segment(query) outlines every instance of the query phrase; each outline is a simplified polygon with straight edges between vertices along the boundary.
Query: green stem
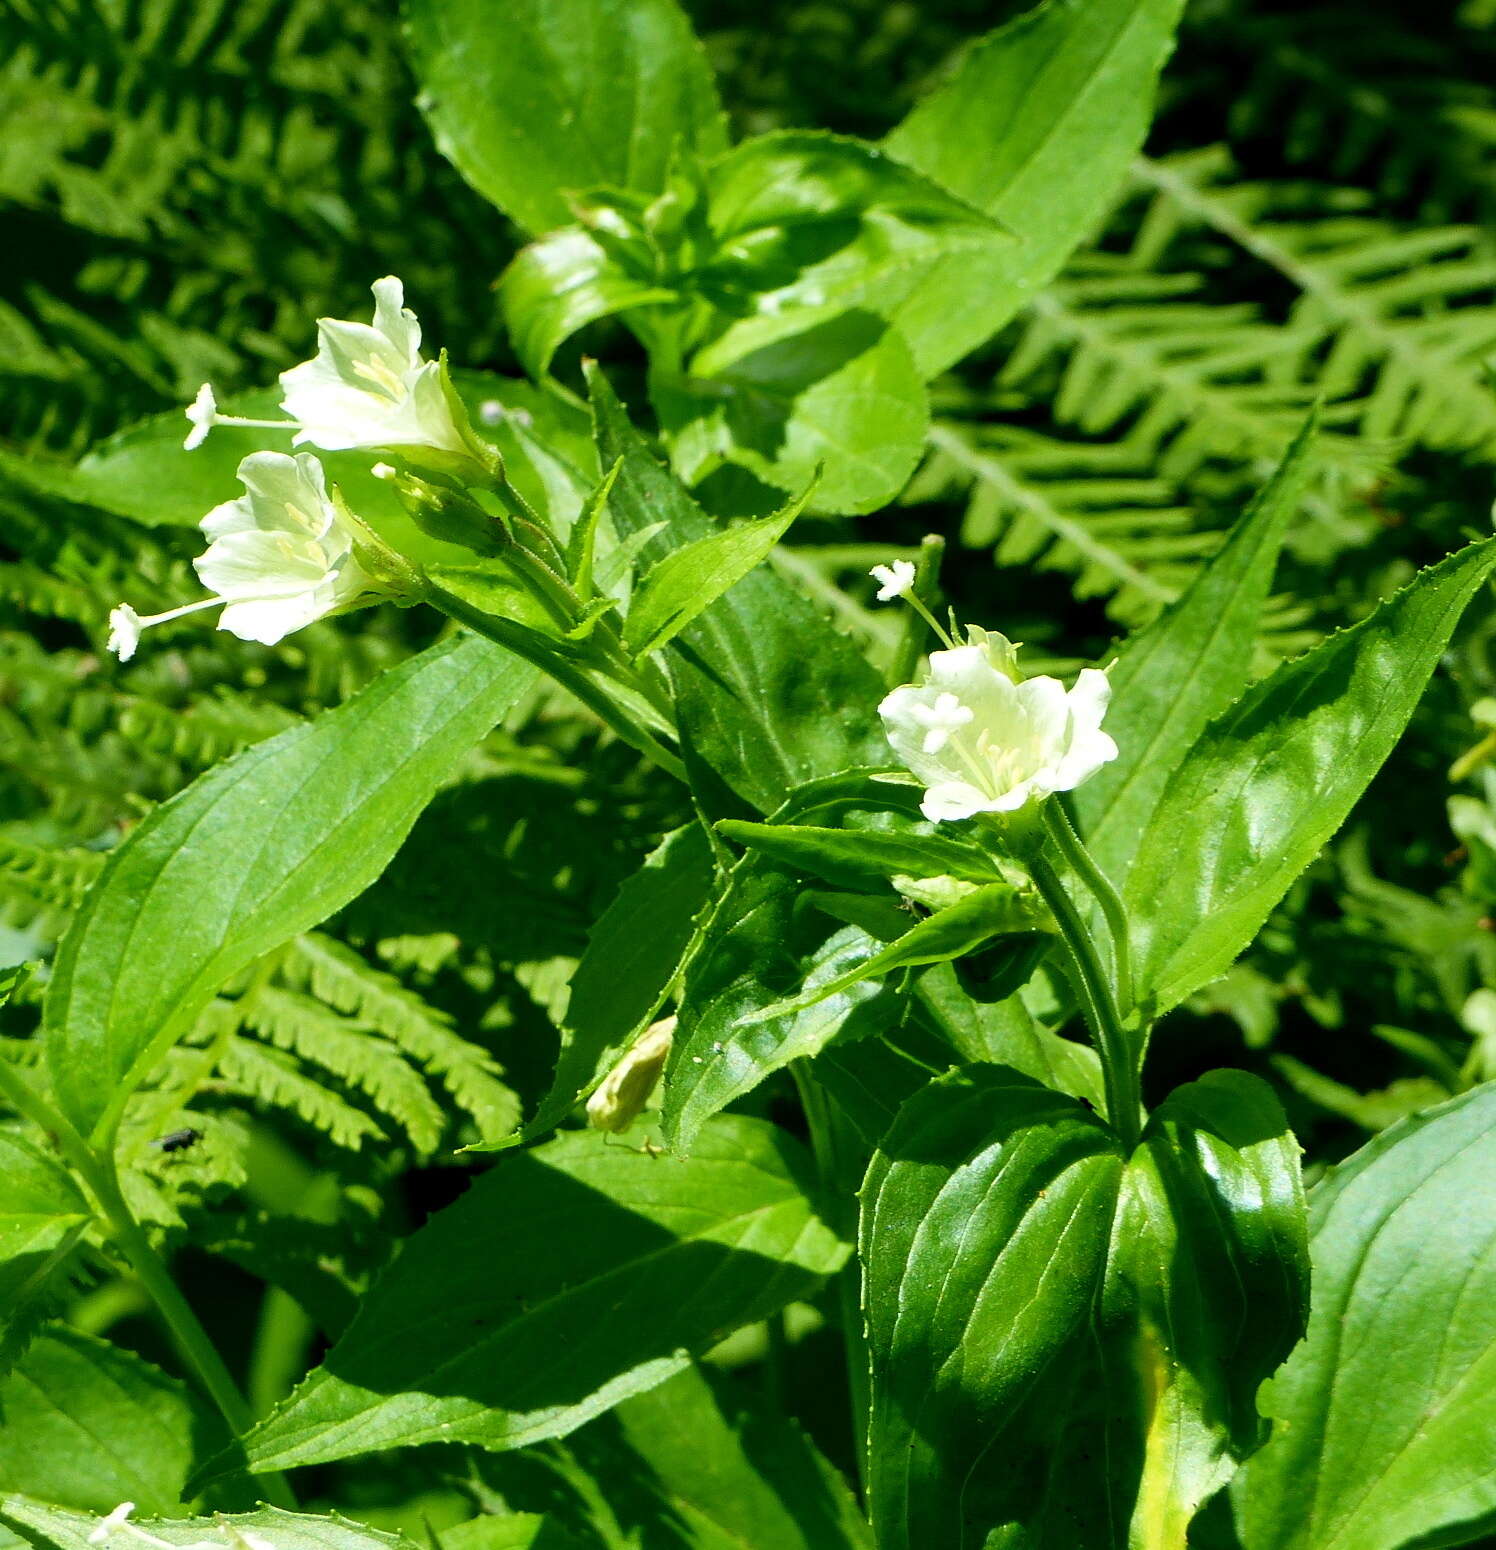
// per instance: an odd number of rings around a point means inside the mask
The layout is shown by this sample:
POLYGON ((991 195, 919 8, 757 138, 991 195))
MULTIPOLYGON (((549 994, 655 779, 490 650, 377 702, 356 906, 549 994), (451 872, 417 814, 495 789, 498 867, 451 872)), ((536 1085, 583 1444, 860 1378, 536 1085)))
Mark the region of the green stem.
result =
POLYGON ((504 628, 505 621, 498 620, 469 605, 437 585, 430 586, 428 599, 450 618, 512 652, 525 657, 562 684, 620 738, 683 783, 689 783, 685 768, 679 757, 664 746, 651 731, 622 708, 590 679, 584 669, 554 654, 539 661, 519 635, 504 628))
MULTIPOLYGON (((871 1404, 871 1370, 861 1302, 861 1266, 856 1255, 836 1276, 838 1310, 847 1367, 855 1458, 866 1485, 867 1443, 871 1404)), ((838 1141, 838 1117, 825 1093, 798 1060, 789 1066, 802 1102, 822 1189, 832 1204, 854 1198, 865 1168, 866 1157, 848 1158, 838 1141)), ((856 1232, 856 1214, 849 1220, 830 1224, 839 1232, 856 1232)))
POLYGON ((1127 916, 1121 900, 1114 886, 1092 857, 1074 828, 1058 799, 1044 803, 1045 825, 1066 860, 1097 900, 1111 936, 1115 974, 1117 1003, 1124 1013, 1130 1012, 1134 1006, 1127 916))
POLYGON ((1060 928, 1072 958, 1101 1059, 1109 1119, 1129 1151, 1136 1146, 1141 1132, 1141 1091, 1136 1059, 1091 935, 1049 859, 1041 852, 1030 860, 1031 876, 1060 928))
MULTIPOLYGON (((0 1089, 18 1111, 56 1139, 68 1161, 93 1194, 107 1222, 109 1232, 151 1298, 183 1358, 220 1411, 236 1439, 246 1434, 253 1422, 249 1408, 217 1350, 127 1206, 111 1161, 95 1154, 67 1118, 31 1087, 7 1059, 0 1056, 0 1089)), ((267 1498, 277 1505, 293 1507, 297 1504, 282 1476, 271 1473, 261 1477, 267 1498)))
MULTIPOLYGON (((896 686, 909 682, 913 677, 923 650, 925 631, 931 616, 925 607, 914 607, 905 618, 905 625, 889 669, 889 686, 896 686)), ((916 567, 916 580, 909 600, 935 595, 939 584, 939 572, 944 551, 944 539, 936 535, 926 535, 922 540, 916 567)))

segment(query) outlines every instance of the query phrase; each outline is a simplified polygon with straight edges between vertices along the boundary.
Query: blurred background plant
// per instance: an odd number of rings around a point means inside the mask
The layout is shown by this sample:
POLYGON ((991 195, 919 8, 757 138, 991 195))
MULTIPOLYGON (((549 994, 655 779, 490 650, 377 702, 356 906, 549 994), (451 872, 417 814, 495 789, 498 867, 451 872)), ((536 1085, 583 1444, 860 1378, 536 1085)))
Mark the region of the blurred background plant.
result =
MULTIPOLYGON (((924 462, 896 507, 852 520, 804 519, 777 562, 875 653, 893 644, 863 572, 932 531, 948 538, 944 582, 962 611, 1029 643, 1031 671, 1067 669, 1164 606, 1246 503, 1317 399, 1329 431, 1260 639, 1262 668, 1363 615, 1416 569, 1489 526, 1496 447, 1495 5, 1203 0, 1191 7, 1151 139, 1106 225, 1011 327, 931 388, 936 415, 924 462)), ((431 621, 385 608, 318 625, 267 649, 184 623, 124 667, 101 652, 109 607, 188 595, 195 530, 90 503, 68 471, 97 462, 143 416, 179 414, 205 377, 226 394, 262 386, 307 354, 317 315, 361 316, 373 277, 399 273, 427 331, 462 366, 518 376, 492 291, 520 238, 440 157, 418 109, 394 4, 370 0, 10 0, 0 11, 0 946, 4 962, 45 957, 106 849, 145 812, 225 755, 334 703, 430 639, 431 621)), ((244 1356, 257 1405, 279 1398, 400 1234, 460 1187, 453 1144, 503 1133, 545 1085, 571 970, 591 924, 679 811, 680 799, 557 690, 543 689, 468 762, 378 886, 338 918, 227 988, 133 1116, 137 1208, 179 1244, 244 1356), (203 1137, 177 1154, 155 1143, 183 1126, 203 1137)), ((1291 893, 1250 955, 1160 1030, 1150 1078, 1162 1089, 1216 1064, 1247 1065, 1279 1083, 1315 1169, 1398 1117, 1496 1072, 1496 614, 1476 607, 1405 740, 1343 836, 1291 893)), ((880 137, 971 39, 1022 8, 966 0, 699 0, 686 6, 707 45, 736 133, 806 125, 880 137)), ((568 1448, 556 1448, 544 1481, 520 1458, 327 1471, 328 1500, 402 1524, 502 1489, 521 1501, 566 1497, 568 1448)), ((102 1269, 65 1307, 78 1326, 154 1351, 155 1333, 102 1269)), ((561 351, 560 378, 595 354, 626 389, 643 371, 639 347, 618 323, 602 322, 561 351)), ((3 1057, 26 1063, 36 983, 9 1017, 3 1057)), ((797 1407, 813 1427, 839 1410, 807 1376, 797 1407)), ((623 1448, 610 1420, 578 1447, 623 1448)), ((751 1363, 762 1353, 740 1339, 723 1362, 751 1363)))

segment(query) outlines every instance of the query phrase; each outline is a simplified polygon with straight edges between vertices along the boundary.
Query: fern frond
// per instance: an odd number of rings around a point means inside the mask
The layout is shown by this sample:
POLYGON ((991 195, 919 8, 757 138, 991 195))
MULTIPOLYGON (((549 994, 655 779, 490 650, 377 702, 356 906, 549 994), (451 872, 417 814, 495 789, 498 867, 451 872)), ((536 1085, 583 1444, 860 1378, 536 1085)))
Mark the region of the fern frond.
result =
POLYGON ((1374 441, 1395 438, 1496 459, 1496 397, 1484 375, 1483 360, 1496 349, 1496 258, 1487 254, 1477 227, 1413 229, 1360 213, 1366 199, 1356 191, 1234 181, 1230 154, 1219 147, 1160 160, 1139 159, 1134 177, 1150 198, 1130 258, 1140 269, 1154 268, 1180 234, 1205 230, 1236 246, 1289 282, 1298 294, 1282 327, 1294 347, 1281 356, 1271 376, 1285 387, 1309 384, 1330 400, 1353 400, 1359 432, 1374 441))
POLYGON ((50 939, 58 938, 106 859, 101 853, 78 850, 52 850, 21 843, 0 834, 0 921, 15 929, 29 928, 50 939))
POLYGON ((488 1052, 454 1032, 449 1018, 404 986, 398 979, 371 966, 345 944, 317 932, 295 939, 281 968, 282 977, 299 984, 325 1003, 364 1022, 381 1033, 441 1081, 459 1107, 471 1116, 485 1141, 510 1133, 521 1119, 518 1095, 502 1081, 502 1069, 488 1052))
POLYGON ((371 1117, 304 1073, 299 1062, 290 1055, 239 1035, 227 1040, 218 1063, 219 1078, 242 1097, 291 1112, 338 1146, 357 1151, 366 1139, 381 1137, 381 1130, 371 1117))
MULTIPOLYGON (((1140 274, 1111 255, 1088 254, 1033 300, 1016 329, 1013 345, 997 378, 997 389, 1040 387, 1056 420, 1092 437, 1119 433, 1139 466, 1153 467, 1160 478, 1178 483, 1192 477, 1209 458, 1252 465, 1259 474, 1274 465, 1300 427, 1316 393, 1312 384, 1283 379, 1281 366, 1299 347, 1291 333, 1261 321, 1252 305, 1210 303, 1193 298, 1205 280, 1198 274, 1140 274)), ((1346 460, 1352 444, 1328 437, 1320 442, 1322 452, 1346 460)))
POLYGON ((445 1118, 417 1072, 410 1066, 397 1048, 365 1025, 339 1015, 314 998, 274 985, 256 988, 240 1005, 244 1024, 282 1050, 297 1056, 304 1068, 314 1064, 367 1097, 377 1111, 406 1134, 417 1151, 429 1155, 439 1145, 445 1118))
POLYGON ((927 460, 903 497, 907 504, 964 493, 967 503, 960 539, 969 548, 992 547, 999 566, 1030 565, 1071 574, 1078 597, 1107 599, 1110 612, 1125 623, 1146 617, 1172 599, 1196 562, 1218 545, 1218 534, 1195 532, 1191 510, 1173 504, 1174 491, 1166 482, 1150 477, 1127 446, 1063 441, 1038 433, 995 424, 977 425, 938 420, 931 428, 927 460))

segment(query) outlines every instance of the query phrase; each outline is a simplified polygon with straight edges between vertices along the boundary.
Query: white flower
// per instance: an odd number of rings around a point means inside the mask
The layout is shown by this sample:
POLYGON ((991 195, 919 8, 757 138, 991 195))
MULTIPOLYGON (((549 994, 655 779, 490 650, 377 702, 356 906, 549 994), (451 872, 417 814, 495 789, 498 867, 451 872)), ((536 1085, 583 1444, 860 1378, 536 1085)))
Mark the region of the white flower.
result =
POLYGON ((889 565, 875 565, 868 573, 881 584, 877 596, 878 601, 886 602, 908 594, 913 587, 916 579, 916 567, 914 563, 904 560, 895 560, 889 565))
POLYGON ((142 618, 130 605, 121 605, 111 612, 108 647, 124 661, 132 657, 144 628, 200 610, 223 605, 218 627, 246 640, 270 644, 377 588, 353 554, 354 529, 327 494, 324 470, 314 455, 256 452, 242 460, 237 474, 247 493, 208 512, 201 525, 211 544, 193 564, 199 577, 215 595, 167 612, 142 618))
POLYGON ((389 276, 374 282, 375 312, 372 325, 325 318, 318 321, 319 347, 316 357, 281 374, 283 410, 300 424, 294 443, 310 442, 325 450, 411 446, 426 446, 464 455, 470 450, 449 406, 440 363, 425 361, 419 351, 422 330, 414 313, 403 307, 403 285, 397 277, 389 276))
POLYGON ((1118 754, 1112 738, 1100 729, 1111 689, 1105 672, 1084 668, 1068 693, 1058 679, 1044 676, 1018 681, 1014 647, 1003 636, 972 628, 967 645, 932 653, 924 682, 895 688, 878 707, 890 742, 903 764, 927 786, 921 809, 930 821, 959 820, 984 812, 1013 812, 1051 793, 1075 788, 1118 754))

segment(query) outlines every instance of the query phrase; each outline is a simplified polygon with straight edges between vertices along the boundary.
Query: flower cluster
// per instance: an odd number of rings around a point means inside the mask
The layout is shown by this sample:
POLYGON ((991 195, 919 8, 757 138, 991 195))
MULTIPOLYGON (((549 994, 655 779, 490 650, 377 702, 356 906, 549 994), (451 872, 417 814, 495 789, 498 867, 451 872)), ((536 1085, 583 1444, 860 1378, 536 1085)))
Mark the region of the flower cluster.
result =
MULTIPOLYGON (((889 693, 878 708, 889 742, 903 764, 926 788, 921 807, 926 818, 936 822, 966 819, 982 813, 1014 813, 1052 793, 1074 789, 1117 755, 1116 743, 1100 728, 1111 694, 1106 672, 1083 668, 1068 691, 1059 679, 1043 675, 1023 680, 1017 666, 1017 647, 1002 635, 969 626, 966 643, 930 653, 927 671, 919 683, 902 685, 889 693)), ((873 573, 889 590, 894 584, 880 566, 873 573)), ((908 595, 907 584, 896 595, 908 595)))
MULTIPOLYGON (((108 648, 129 661, 146 627, 220 605, 219 627, 243 639, 272 644, 326 615, 384 593, 358 559, 357 547, 366 535, 329 494, 324 467, 314 455, 256 452, 243 459, 237 472, 247 494, 210 510, 200 524, 210 544, 194 568, 213 596, 144 618, 127 603, 111 611, 108 648)), ((183 445, 193 451, 219 425, 294 430, 293 446, 309 442, 327 452, 358 448, 423 449, 445 456, 473 457, 471 432, 450 388, 443 363, 422 358, 420 322, 403 303, 403 283, 393 275, 374 282, 375 311, 372 324, 322 318, 317 356, 281 374, 286 421, 253 420, 221 414, 211 385, 204 384, 186 415, 191 427, 183 445)))

